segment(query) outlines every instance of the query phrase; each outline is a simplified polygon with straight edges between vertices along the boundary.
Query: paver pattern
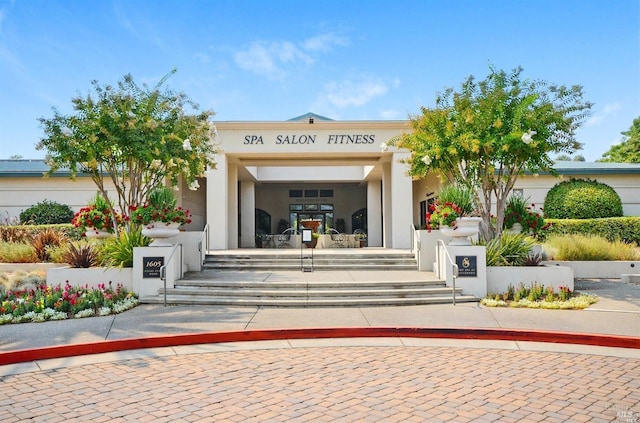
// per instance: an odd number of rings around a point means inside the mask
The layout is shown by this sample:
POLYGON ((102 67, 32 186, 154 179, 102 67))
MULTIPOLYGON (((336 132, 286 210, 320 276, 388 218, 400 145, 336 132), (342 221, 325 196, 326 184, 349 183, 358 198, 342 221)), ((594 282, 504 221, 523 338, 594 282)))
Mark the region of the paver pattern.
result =
POLYGON ((640 422, 640 360, 582 354, 471 348, 429 347, 386 347, 354 346, 277 349, 261 349, 143 358, 24 373, 0 378, 0 421, 4 423, 30 421, 63 422, 299 422, 320 421, 343 422, 457 422, 480 421, 523 422, 640 422))

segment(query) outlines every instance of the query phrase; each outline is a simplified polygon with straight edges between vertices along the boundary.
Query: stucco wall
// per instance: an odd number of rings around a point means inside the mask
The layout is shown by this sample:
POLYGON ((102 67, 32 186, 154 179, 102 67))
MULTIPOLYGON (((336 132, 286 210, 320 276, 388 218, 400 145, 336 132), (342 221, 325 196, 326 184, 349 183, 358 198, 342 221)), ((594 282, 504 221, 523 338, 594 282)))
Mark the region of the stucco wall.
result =
MULTIPOLYGON (((21 212, 38 203, 46 200, 68 205, 75 211, 86 205, 89 200, 96 195, 97 188, 91 179, 86 177, 78 177, 75 181, 64 177, 52 177, 48 178, 36 177, 2 177, 0 181, 0 219, 7 219, 11 220, 18 219, 21 212)), ((112 199, 116 199, 115 191, 110 189, 109 193, 112 199)))

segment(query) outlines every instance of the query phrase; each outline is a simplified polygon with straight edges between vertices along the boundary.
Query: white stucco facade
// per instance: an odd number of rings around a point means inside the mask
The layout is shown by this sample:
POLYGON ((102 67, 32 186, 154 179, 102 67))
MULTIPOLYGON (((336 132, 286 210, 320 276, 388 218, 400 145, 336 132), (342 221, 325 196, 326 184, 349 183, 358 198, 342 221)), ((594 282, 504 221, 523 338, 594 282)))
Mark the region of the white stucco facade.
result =
POLYGON ((281 122, 217 122, 219 150, 216 169, 209 172, 206 184, 207 209, 206 220, 210 229, 210 249, 235 249, 255 246, 255 233, 279 233, 283 228, 300 227, 300 220, 310 218, 322 220, 322 229, 338 227, 341 232, 351 233, 358 228, 368 232, 368 246, 395 248, 411 248, 412 201, 413 183, 401 159, 408 154, 397 150, 382 151, 380 144, 409 130, 408 121, 358 121, 340 122, 306 117, 302 120, 281 122), (268 217, 268 224, 256 217, 256 213, 268 217))

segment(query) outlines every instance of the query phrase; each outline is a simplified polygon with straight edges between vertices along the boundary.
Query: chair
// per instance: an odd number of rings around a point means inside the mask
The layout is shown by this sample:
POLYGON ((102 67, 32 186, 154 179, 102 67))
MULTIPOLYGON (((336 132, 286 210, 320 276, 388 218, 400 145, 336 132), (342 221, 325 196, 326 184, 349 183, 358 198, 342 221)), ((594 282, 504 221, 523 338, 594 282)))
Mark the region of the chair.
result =
POLYGON ((346 238, 345 234, 341 233, 332 227, 329 231, 328 231, 332 241, 332 246, 335 246, 339 248, 344 248, 345 246, 345 242, 346 238))
POLYGON ((292 248, 291 243, 290 245, 291 235, 297 234, 297 231, 293 228, 288 228, 280 234, 276 235, 277 247, 278 248, 283 248, 287 247, 292 248))
POLYGON ((353 231, 353 235, 355 235, 355 239, 356 245, 356 247, 358 242, 362 246, 366 244, 367 236, 367 234, 361 229, 357 229, 353 231))

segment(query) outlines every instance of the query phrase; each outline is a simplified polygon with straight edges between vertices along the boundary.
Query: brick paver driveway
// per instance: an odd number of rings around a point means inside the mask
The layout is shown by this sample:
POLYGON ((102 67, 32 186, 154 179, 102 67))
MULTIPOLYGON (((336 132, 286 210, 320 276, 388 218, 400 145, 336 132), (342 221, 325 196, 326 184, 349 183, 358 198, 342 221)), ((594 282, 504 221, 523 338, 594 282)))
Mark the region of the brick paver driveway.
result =
POLYGON ((0 377, 0 421, 93 422, 259 421, 428 422, 502 421, 507 422, 538 421, 558 421, 629 422, 640 421, 640 359, 568 353, 473 348, 430 347, 328 346, 281 349, 259 349, 150 357, 66 367, 0 377))

